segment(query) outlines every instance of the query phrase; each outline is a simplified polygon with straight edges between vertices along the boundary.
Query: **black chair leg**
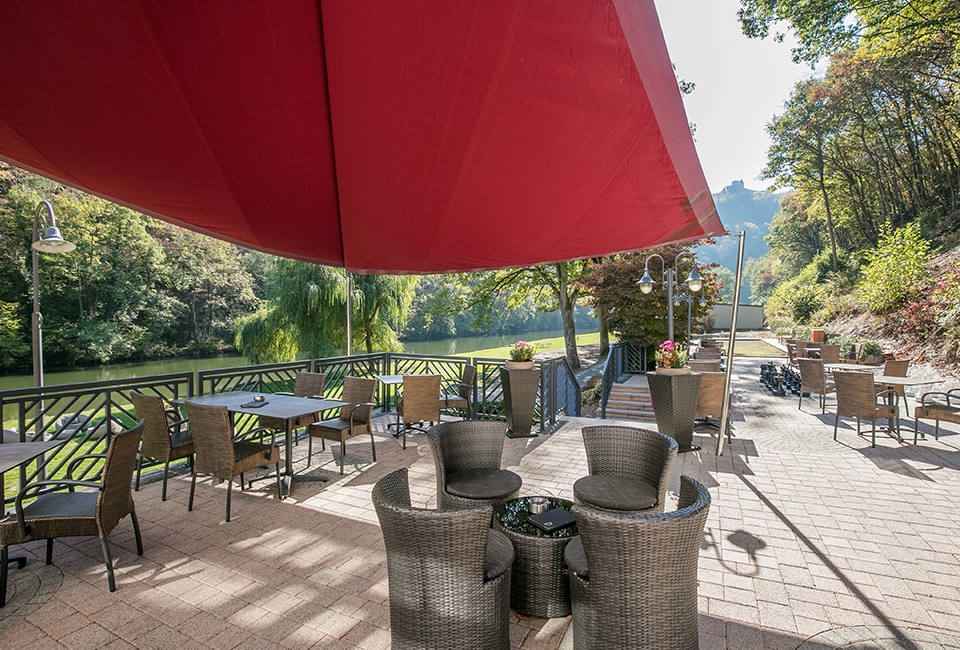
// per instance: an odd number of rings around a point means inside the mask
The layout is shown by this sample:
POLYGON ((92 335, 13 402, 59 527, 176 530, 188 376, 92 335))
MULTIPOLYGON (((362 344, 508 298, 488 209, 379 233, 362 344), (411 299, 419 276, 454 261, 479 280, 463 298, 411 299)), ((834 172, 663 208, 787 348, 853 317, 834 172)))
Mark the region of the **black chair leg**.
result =
POLYGON ((138 451, 137 462, 137 470, 134 491, 139 491, 142 464, 143 458, 138 451))
POLYGON ((344 473, 344 469, 345 447, 345 441, 341 441, 341 446, 340 469, 340 474, 343 475, 344 473))
POLYGON ((371 428, 370 432, 373 462, 376 462, 376 456, 375 441, 373 433, 371 428))
POLYGON ((190 492, 188 506, 188 511, 192 511, 193 507, 195 488, 197 475, 195 469, 192 473, 192 476, 190 492))
POLYGON ((313 436, 312 435, 308 435, 308 466, 310 465, 310 461, 312 457, 312 440, 313 436))
POLYGON ((48 538, 46 541, 46 564, 48 565, 52 564, 53 554, 53 538, 48 538))
POLYGON ((838 413, 835 417, 834 433, 834 437, 833 435, 835 442, 837 439, 837 434, 839 419, 839 415, 838 413))
POLYGON ((135 510, 131 512, 131 521, 133 526, 137 548, 137 552, 138 556, 143 556, 143 548, 141 534, 137 516, 135 510))
POLYGON ((169 459, 165 463, 164 468, 162 488, 162 492, 161 501, 165 501, 167 493, 167 484, 169 464, 169 459))
POLYGON ((232 489, 232 479, 228 481, 228 489, 226 501, 226 514, 225 521, 230 522, 231 499, 232 489))
POLYGON ((112 592, 116 591, 115 577, 110 553, 108 544, 105 538, 100 539, 103 552, 105 564, 107 572, 109 591, 112 592))
POLYGON ((279 463, 276 466, 276 470, 275 474, 278 493, 278 497, 281 501, 284 499, 282 485, 281 475, 279 463))

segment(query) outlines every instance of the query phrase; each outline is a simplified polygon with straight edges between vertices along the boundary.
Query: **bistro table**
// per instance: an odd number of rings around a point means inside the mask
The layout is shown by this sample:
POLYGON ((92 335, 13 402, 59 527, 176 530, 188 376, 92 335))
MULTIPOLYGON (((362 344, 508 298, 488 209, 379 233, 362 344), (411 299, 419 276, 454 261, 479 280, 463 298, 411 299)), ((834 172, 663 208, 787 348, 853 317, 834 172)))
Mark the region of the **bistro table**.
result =
POLYGON ((316 474, 295 474, 292 465, 292 423, 301 417, 344 406, 350 403, 339 400, 323 398, 299 397, 275 394, 263 394, 265 398, 263 406, 249 407, 244 405, 251 402, 258 393, 242 391, 236 391, 175 400, 181 403, 187 401, 198 404, 224 406, 233 414, 246 414, 279 419, 285 421, 285 471, 288 493, 292 490, 294 479, 330 480, 328 476, 316 474))
MULTIPOLYGON (((905 377, 879 375, 874 378, 875 383, 885 387, 900 386, 904 387, 911 386, 918 386, 942 383, 943 379, 931 378, 905 377)), ((914 425, 915 439, 918 432, 918 419, 914 418, 914 425)), ((906 396, 904 396, 904 401, 906 404, 906 396)), ((922 434, 924 438, 926 434, 922 434)), ((898 439, 900 438, 898 432, 898 439)))
MULTIPOLYGON (((28 463, 52 448, 65 444, 66 440, 52 440, 50 441, 8 443, 0 444, 0 503, 5 503, 5 487, 2 480, 3 474, 10 470, 28 463)), ((8 563, 16 563, 19 568, 26 567, 26 557, 22 556, 8 557, 8 563)))
MULTIPOLYGON (((510 500, 496 508, 494 516, 494 527, 508 537, 514 545, 516 556, 512 571, 510 600, 512 607, 518 614, 550 618, 563 617, 571 614, 571 607, 568 575, 563 556, 565 547, 578 533, 576 523, 549 533, 543 532, 528 521, 530 496, 510 500)), ((569 511, 574 502, 547 496, 547 509, 560 508, 569 511)))
POLYGON ((847 363, 841 363, 837 364, 824 364, 824 370, 834 371, 838 370, 843 371, 870 372, 875 372, 883 369, 883 365, 871 365, 847 363))

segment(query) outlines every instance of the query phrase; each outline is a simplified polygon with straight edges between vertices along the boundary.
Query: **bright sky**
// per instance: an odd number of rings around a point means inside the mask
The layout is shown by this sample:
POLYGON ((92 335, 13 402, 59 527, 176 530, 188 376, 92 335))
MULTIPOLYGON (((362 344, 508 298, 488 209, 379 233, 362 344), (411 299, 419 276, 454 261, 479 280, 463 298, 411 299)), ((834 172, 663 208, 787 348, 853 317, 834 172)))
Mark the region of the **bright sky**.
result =
POLYGON ((770 38, 763 40, 748 39, 742 32, 737 18, 738 0, 655 0, 669 52, 679 78, 696 83, 696 91, 684 98, 688 119, 696 124, 696 146, 711 192, 717 192, 734 180, 744 180, 746 188, 756 190, 768 188, 770 181, 757 180, 765 163, 769 141, 764 127, 779 112, 796 82, 811 75, 810 67, 792 64, 789 42, 777 43, 770 38))

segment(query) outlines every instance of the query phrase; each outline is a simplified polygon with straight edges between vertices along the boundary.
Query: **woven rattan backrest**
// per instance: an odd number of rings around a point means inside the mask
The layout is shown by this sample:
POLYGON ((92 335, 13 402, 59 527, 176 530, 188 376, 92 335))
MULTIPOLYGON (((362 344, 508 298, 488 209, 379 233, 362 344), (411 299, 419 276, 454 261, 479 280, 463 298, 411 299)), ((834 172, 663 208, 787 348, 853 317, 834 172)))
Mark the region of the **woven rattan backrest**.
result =
POLYGON ((128 430, 111 436, 101 474, 102 488, 99 492, 96 507, 96 519, 101 538, 105 538, 122 517, 126 516, 133 508, 131 489, 131 482, 145 421, 141 420, 136 426, 128 430))
POLYGON ((823 367, 823 361, 819 359, 810 359, 798 358, 797 362, 800 368, 802 388, 802 392, 807 393, 824 394, 826 391, 826 380, 823 367))
MULTIPOLYGON (((348 405, 341 408, 340 419, 344 421, 350 421, 350 413, 354 405, 373 402, 377 385, 377 380, 373 378, 364 378, 352 376, 345 376, 343 383, 342 401, 348 402, 348 405)), ((362 407, 354 410, 354 422, 369 424, 373 407, 362 407)))
POLYGON ((888 360, 884 362, 883 375, 897 377, 906 377, 908 372, 909 364, 909 360, 888 360))
POLYGON ((869 373, 842 371, 835 371, 833 375, 836 388, 837 414, 844 417, 855 417, 860 419, 873 421, 876 417, 876 392, 873 375, 869 373))
POLYGON ((322 396, 326 377, 326 373, 300 372, 296 373, 293 396, 300 397, 322 396))
POLYGON ((688 360, 688 365, 693 371, 703 373, 720 372, 721 361, 718 359, 715 360, 695 359, 688 360))
POLYGON ((698 648, 698 627, 697 570, 704 527, 710 504, 710 494, 703 485, 686 476, 681 476, 680 510, 659 514, 645 515, 619 515, 581 506, 573 507, 589 570, 590 591, 598 601, 598 617, 609 611, 610 625, 596 625, 594 647, 669 648, 698 648))
POLYGON ((403 380, 403 421, 408 422, 431 422, 440 420, 440 403, 439 399, 441 375, 404 375, 403 380))
POLYGON ((582 433, 590 475, 614 474, 642 481, 654 486, 666 485, 666 478, 677 454, 677 442, 657 432, 634 427, 607 425, 586 427, 582 428, 582 433))
POLYGON ((231 480, 233 476, 235 453, 232 437, 233 433, 230 415, 225 406, 210 405, 193 403, 188 400, 184 403, 193 437, 195 448, 195 466, 198 474, 211 474, 220 479, 231 480))
POLYGON ((146 395, 133 391, 130 395, 130 400, 134 407, 137 419, 145 421, 142 437, 142 452, 145 457, 161 460, 166 460, 171 449, 170 436, 162 398, 155 395, 146 395))
POLYGON ((725 374, 720 372, 701 372, 701 380, 699 390, 698 401, 696 413, 696 417, 720 417, 721 413, 723 398, 725 379, 725 374))
POLYGON ((820 360, 825 364, 836 364, 840 363, 841 345, 822 345, 820 349, 820 360))
POLYGON ((474 365, 465 365, 462 372, 460 383, 458 390, 459 396, 471 402, 473 387, 476 379, 477 369, 474 365))
POLYGON ((717 347, 716 348, 710 347, 712 348, 701 348, 694 354, 695 358, 708 360, 713 359, 717 359, 721 358, 722 354, 721 348, 717 347))
POLYGON ((411 616, 423 614, 417 611, 431 601, 441 607, 444 600, 456 599, 461 591, 481 589, 483 583, 483 565, 493 507, 488 505, 466 510, 430 510, 410 507, 406 467, 381 478, 373 487, 372 498, 382 531, 387 555, 391 608, 403 602, 409 603, 411 616))
POLYGON ((808 345, 808 342, 804 341, 797 341, 795 344, 795 349, 798 353, 807 349, 808 345))
POLYGON ((445 477, 455 472, 467 469, 499 469, 501 461, 506 428, 504 423, 500 421, 467 420, 443 423, 433 427, 428 432, 428 441, 431 447, 438 476, 445 477))

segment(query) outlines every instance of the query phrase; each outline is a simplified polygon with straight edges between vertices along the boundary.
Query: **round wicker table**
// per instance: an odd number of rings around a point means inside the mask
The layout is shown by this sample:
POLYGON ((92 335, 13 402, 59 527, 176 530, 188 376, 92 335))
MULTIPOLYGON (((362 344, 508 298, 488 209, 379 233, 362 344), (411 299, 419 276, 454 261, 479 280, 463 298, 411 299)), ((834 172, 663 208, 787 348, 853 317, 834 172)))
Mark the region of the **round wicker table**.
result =
MULTIPOLYGON (((571 613, 568 573, 563 558, 563 554, 566 544, 577 536, 576 523, 547 534, 526 521, 530 496, 506 501, 495 510, 494 527, 505 534, 514 545, 516 556, 512 571, 511 594, 510 603, 515 612, 525 615, 549 618, 564 617, 571 613)), ((547 496, 548 509, 557 508, 570 509, 574 502, 547 496)))

